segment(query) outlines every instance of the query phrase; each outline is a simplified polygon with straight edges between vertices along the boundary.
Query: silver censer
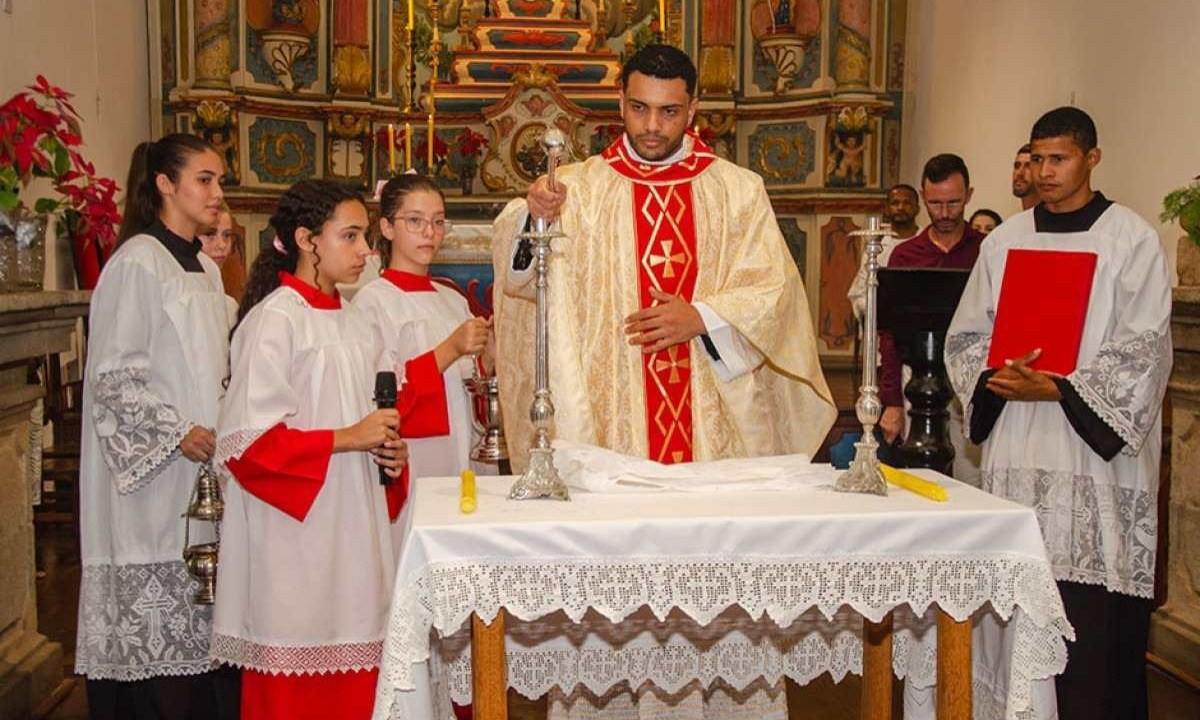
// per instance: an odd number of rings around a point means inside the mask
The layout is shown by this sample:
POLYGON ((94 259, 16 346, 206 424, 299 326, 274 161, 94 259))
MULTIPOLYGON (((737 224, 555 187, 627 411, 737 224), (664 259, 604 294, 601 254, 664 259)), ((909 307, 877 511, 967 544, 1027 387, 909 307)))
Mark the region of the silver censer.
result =
POLYGON ((183 557, 188 573, 201 584, 192 599, 196 604, 209 605, 215 603, 215 589, 218 563, 219 539, 219 524, 222 518, 224 505, 216 473, 207 462, 200 466, 185 516, 185 539, 183 557), (212 523, 215 541, 206 543, 190 544, 190 527, 193 520, 212 523))
POLYGON ((867 228, 850 235, 865 238, 866 268, 867 272, 866 311, 864 322, 863 377, 858 399, 855 406, 857 418, 863 425, 862 439, 855 444, 855 457, 850 467, 839 476, 834 489, 841 492, 866 493, 887 495, 886 483, 881 471, 877 453, 878 445, 873 432, 883 411, 876 383, 876 369, 878 346, 877 305, 879 257, 883 237, 891 235, 890 229, 881 226, 879 217, 872 216, 867 219, 867 228))
POLYGON ((472 421, 476 430, 480 435, 480 439, 472 450, 470 459, 483 463, 497 465, 508 458, 507 445, 502 425, 498 379, 493 375, 484 377, 477 368, 473 377, 464 379, 464 384, 471 395, 474 405, 472 416, 472 421))
MULTIPOLYGON (((551 253, 551 240, 564 235, 560 232, 550 230, 547 219, 537 218, 532 232, 522 233, 519 237, 529 240, 533 245, 536 285, 535 391, 530 413, 535 432, 527 470, 512 486, 508 498, 519 500, 546 498, 569 501, 568 490, 553 463, 553 451, 550 440, 550 428, 555 414, 548 381, 548 260, 551 253)), ((548 128, 540 141, 548 159, 548 185, 555 188, 555 171, 566 152, 566 135, 556 128, 548 128)))

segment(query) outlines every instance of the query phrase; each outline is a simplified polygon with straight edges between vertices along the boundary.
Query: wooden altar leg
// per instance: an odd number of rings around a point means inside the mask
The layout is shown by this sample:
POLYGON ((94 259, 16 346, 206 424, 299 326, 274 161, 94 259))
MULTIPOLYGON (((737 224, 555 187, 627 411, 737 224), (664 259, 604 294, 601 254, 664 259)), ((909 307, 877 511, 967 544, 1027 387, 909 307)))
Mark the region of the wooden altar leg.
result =
POLYGON ((864 619, 863 634, 863 675, 861 716, 862 720, 892 720, 893 679, 892 664, 893 637, 892 633, 893 621, 892 613, 888 612, 879 623, 873 623, 864 619))
POLYGON ((959 623, 939 608, 937 616, 937 720, 970 720, 972 716, 972 674, 971 623, 970 618, 959 623))
POLYGON ((507 687, 506 662, 504 642, 505 636, 505 610, 501 608, 493 622, 489 626, 476 615, 472 614, 472 657, 473 715, 476 720, 507 720, 507 687))

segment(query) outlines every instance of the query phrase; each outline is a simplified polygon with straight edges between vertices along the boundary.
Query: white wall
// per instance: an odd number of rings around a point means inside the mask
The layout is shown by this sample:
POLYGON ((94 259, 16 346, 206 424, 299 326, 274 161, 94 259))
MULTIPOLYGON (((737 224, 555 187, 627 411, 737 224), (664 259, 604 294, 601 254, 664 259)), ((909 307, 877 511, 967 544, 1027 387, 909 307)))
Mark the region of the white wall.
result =
POLYGON ((1093 175, 1093 186, 1114 200, 1129 206, 1155 225, 1171 253, 1181 230, 1158 223, 1162 197, 1200 172, 1200 0, 910 0, 902 179, 916 185, 925 159, 940 152, 956 152, 965 158, 976 190, 972 208, 989 207, 1006 216, 1020 210, 1010 191, 1010 169, 1015 150, 1028 140, 1029 130, 1041 112, 1071 103, 1087 111, 1096 122, 1103 159, 1093 175))
MULTIPOLYGON (((75 94, 74 105, 83 118, 84 153, 101 175, 112 177, 123 187, 130 154, 137 143, 150 138, 146 16, 146 0, 7 0, 12 13, 0 12, 0 103, 42 74, 52 83, 75 94)), ((47 252, 47 287, 74 287, 69 254, 47 252)))

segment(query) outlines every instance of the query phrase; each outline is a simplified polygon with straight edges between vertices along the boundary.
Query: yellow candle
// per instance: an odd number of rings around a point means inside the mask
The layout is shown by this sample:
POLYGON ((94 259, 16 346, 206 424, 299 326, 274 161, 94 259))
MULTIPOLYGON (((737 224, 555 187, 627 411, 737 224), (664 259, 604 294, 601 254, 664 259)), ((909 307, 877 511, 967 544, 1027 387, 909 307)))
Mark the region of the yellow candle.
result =
POLYGON ((394 173, 395 169, 395 129, 393 124, 389 123, 387 127, 388 147, 388 163, 389 173, 394 173))
POLYGON ((428 139, 428 153, 427 164, 430 174, 434 174, 434 113, 430 112, 428 116, 428 127, 427 131, 428 139))
POLYGON ((476 479, 474 471, 468 469, 461 472, 460 499, 459 508, 461 513, 468 514, 473 513, 477 507, 477 502, 476 479))
POLYGON ((949 496, 944 487, 936 483, 881 463, 880 468, 885 479, 890 483, 937 502, 946 502, 949 496))
POLYGON ((414 28, 414 0, 408 0, 407 4, 408 16, 406 29, 411 32, 414 28))
POLYGON ((405 169, 407 170, 412 168, 412 128, 411 123, 407 122, 405 124, 405 169))
POLYGON ((666 36, 666 7, 665 0, 658 0, 659 27, 660 33, 664 39, 666 36))

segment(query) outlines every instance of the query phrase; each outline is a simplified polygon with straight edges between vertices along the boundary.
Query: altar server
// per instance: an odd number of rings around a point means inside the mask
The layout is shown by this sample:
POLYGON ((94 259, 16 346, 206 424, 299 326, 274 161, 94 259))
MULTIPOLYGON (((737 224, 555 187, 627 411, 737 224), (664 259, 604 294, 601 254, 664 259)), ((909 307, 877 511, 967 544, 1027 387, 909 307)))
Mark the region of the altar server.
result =
MULTIPOLYGON (((1057 680, 1059 715, 1064 719, 1146 718, 1145 652, 1154 587, 1162 402, 1171 365, 1170 284, 1165 258, 1155 231, 1139 215, 1090 188, 1090 175, 1101 156, 1092 119, 1078 108, 1053 109, 1036 122, 1031 133, 1032 157, 1040 204, 1006 221, 988 236, 949 330, 945 361, 955 389, 968 411, 971 439, 982 444, 982 488, 1035 508, 1067 614, 1076 634, 1065 672, 1057 680), (1023 324, 1050 311, 1045 297, 1072 280, 1062 270, 1065 250, 1094 263, 1094 270, 1082 274, 1091 286, 1077 293, 1084 311, 1055 326, 1043 349, 1028 341, 997 364, 988 362, 990 347, 1011 345, 1000 332, 1002 286, 1026 306, 1031 293, 1038 308, 1018 320, 1023 324), (1073 370, 1054 374, 1036 369, 1043 350, 1080 327, 1082 333, 1073 370), (1016 286, 1005 270, 1032 249, 1046 269, 1044 282, 1016 286)), ((1069 292, 1055 306, 1070 304, 1069 292)))
POLYGON ((85 676, 92 718, 221 718, 237 712, 236 682, 213 672, 209 656, 211 608, 192 601, 198 584, 189 576, 182 557, 186 530, 182 518, 200 465, 211 460, 222 380, 227 373, 228 325, 220 273, 195 240, 200 228, 216 223, 222 197, 219 179, 224 171, 220 157, 205 141, 190 135, 172 134, 137 147, 131 163, 119 247, 105 266, 91 300, 88 357, 84 381, 80 476, 81 576, 75 671, 85 676))
POLYGON ((432 179, 412 174, 390 179, 380 195, 380 224, 387 266, 379 278, 360 289, 353 302, 375 325, 390 358, 404 379, 400 435, 408 441, 410 478, 455 475, 471 467, 469 454, 476 437, 472 421, 472 400, 462 381, 476 373, 476 357, 485 351, 490 335, 490 321, 472 316, 463 294, 429 279, 430 266, 447 233, 444 198, 432 179))
POLYGON ((369 254, 367 208, 354 190, 327 180, 300 181, 284 193, 270 222, 277 238, 256 259, 242 302, 232 344, 229 386, 219 422, 216 460, 228 473, 212 650, 214 658, 243 668, 242 717, 248 720, 272 718, 367 718, 371 712, 395 564, 391 527, 399 508, 404 448, 396 433, 400 420, 395 408, 373 410, 374 377, 380 362, 380 344, 366 319, 353 307, 343 306, 334 284, 356 280, 369 254), (384 486, 370 454, 394 482, 384 486))

